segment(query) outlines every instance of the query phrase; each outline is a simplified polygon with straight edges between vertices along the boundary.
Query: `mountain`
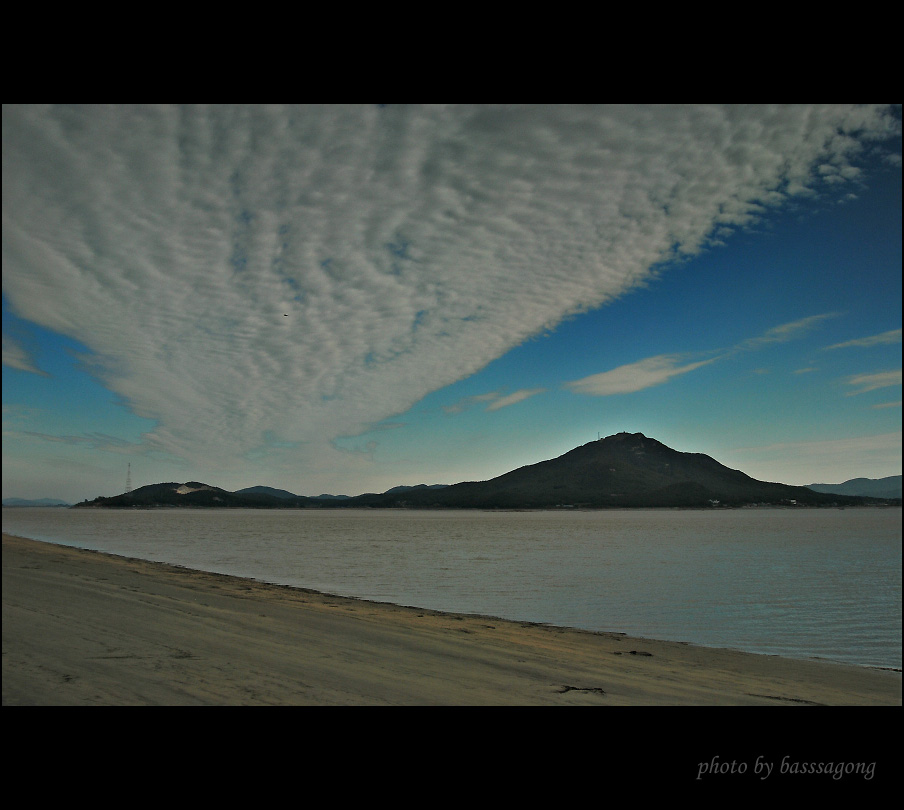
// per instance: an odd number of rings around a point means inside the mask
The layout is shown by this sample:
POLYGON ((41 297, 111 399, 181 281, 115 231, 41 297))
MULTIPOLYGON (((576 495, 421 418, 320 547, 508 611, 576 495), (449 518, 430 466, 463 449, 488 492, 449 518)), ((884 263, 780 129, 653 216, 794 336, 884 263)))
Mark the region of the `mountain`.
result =
POLYGON ((56 507, 69 506, 70 504, 62 500, 50 498, 34 499, 7 498, 2 500, 2 506, 11 507, 56 507))
POLYGON ((437 484, 431 485, 421 484, 420 485, 410 486, 397 486, 390 489, 383 493, 385 495, 397 494, 403 492, 409 492, 413 490, 433 490, 446 488, 449 485, 437 484))
POLYGON ((460 483, 434 491, 410 491, 379 496, 359 496, 348 504, 374 507, 519 508, 548 508, 560 506, 596 508, 617 507, 681 507, 736 506, 752 504, 851 505, 864 502, 862 498, 815 492, 809 488, 759 481, 739 471, 726 467, 704 454, 680 452, 640 433, 619 433, 576 448, 557 458, 526 466, 487 481, 460 483))
MULTIPOLYGON (((235 491, 234 494, 239 495, 269 495, 280 498, 290 498, 295 499, 302 497, 288 491, 264 486, 254 486, 235 491)), ((446 486, 441 484, 431 485, 420 484, 415 486, 400 486, 394 487, 382 494, 394 494, 400 492, 416 489, 435 489, 442 488, 446 486)), ((348 500, 351 496, 346 495, 321 494, 316 496, 309 496, 314 500, 348 500)))
MULTIPOLYGON (((381 494, 388 495, 413 490, 442 488, 446 486, 441 484, 431 485, 419 484, 421 485, 407 486, 401 485, 392 488, 381 494)), ((322 494, 314 497, 315 500, 334 500, 351 501, 356 497, 345 495, 322 494)), ((368 493, 365 497, 377 497, 376 493, 368 493)))
POLYGON ((859 478, 851 479, 840 484, 823 484, 815 483, 807 486, 817 492, 823 493, 893 499, 902 499, 902 475, 897 475, 877 479, 859 478))
MULTIPOLYGON (((523 467, 487 481, 442 485, 397 486, 381 494, 367 494, 354 497, 336 496, 304 497, 266 487, 251 487, 234 493, 198 482, 155 484, 122 495, 82 502, 78 507, 131 507, 176 506, 260 508, 487 508, 517 509, 566 507, 607 508, 744 506, 749 504, 817 506, 882 504, 895 498, 874 498, 756 480, 740 471, 731 469, 704 454, 677 451, 641 433, 619 433, 576 448, 561 456, 523 467)), ((896 498, 900 504, 900 475, 896 498)))
MULTIPOLYGON (((341 504, 351 503, 358 500, 345 495, 322 495, 315 497, 300 496, 284 490, 263 486, 254 486, 232 492, 200 482, 168 482, 144 486, 120 495, 81 502, 75 506, 82 508, 115 508, 184 507, 279 508, 321 508, 341 504)), ((426 485, 420 485, 413 487, 397 487, 390 491, 427 490, 434 488, 426 485)))
MULTIPOLYGON (((282 508, 304 508, 315 502, 311 499, 287 493, 283 495, 275 495, 267 491, 255 491, 270 488, 255 487, 243 492, 232 492, 199 482, 189 482, 183 483, 169 482, 144 486, 120 495, 106 498, 99 497, 92 501, 85 501, 75 505, 80 508, 181 507, 282 508)), ((284 492, 278 489, 273 492, 284 492)))
POLYGON ((285 490, 277 489, 265 486, 254 486, 235 491, 233 494, 238 495, 268 495, 280 498, 298 498, 299 496, 285 490))

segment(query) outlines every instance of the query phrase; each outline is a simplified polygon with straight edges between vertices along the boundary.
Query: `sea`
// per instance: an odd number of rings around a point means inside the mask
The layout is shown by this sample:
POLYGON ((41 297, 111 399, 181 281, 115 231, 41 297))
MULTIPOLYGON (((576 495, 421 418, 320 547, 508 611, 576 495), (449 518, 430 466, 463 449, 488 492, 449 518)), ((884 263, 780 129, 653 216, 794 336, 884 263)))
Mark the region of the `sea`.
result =
POLYGON ((321 509, 293 510, 196 509, 103 510, 32 507, 2 509, 3 532, 44 541, 362 599, 448 611, 799 658, 820 658, 862 666, 902 669, 902 508, 803 508, 584 510, 517 511, 321 509))

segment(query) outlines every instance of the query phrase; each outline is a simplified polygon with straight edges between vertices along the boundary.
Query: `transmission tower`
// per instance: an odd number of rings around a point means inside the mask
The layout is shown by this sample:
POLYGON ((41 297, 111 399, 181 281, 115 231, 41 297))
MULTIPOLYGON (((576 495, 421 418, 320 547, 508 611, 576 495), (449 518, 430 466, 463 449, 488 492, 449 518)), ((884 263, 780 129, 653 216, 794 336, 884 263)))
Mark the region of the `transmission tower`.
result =
POLYGON ((132 487, 131 480, 131 475, 130 464, 129 462, 127 468, 126 485, 125 492, 127 493, 131 492, 132 487))

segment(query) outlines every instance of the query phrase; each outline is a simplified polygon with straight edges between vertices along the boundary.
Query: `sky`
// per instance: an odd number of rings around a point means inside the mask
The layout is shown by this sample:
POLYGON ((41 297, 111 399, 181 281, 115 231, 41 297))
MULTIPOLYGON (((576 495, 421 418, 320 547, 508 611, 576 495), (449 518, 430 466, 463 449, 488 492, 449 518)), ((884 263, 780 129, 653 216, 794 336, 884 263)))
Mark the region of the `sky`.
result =
POLYGON ((394 486, 485 480, 621 431, 640 432, 680 451, 702 453, 758 479, 800 485, 901 475, 901 105, 359 105, 305 106, 90 106, 4 105, 2 111, 3 496, 81 501, 159 482, 199 481, 231 490, 263 484, 303 495, 379 493, 394 486))

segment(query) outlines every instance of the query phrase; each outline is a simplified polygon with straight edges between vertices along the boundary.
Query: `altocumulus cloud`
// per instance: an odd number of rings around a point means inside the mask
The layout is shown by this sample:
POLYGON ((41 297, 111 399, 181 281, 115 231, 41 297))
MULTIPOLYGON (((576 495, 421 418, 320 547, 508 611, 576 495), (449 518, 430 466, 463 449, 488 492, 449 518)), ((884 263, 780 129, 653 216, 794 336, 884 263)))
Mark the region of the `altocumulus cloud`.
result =
MULTIPOLYGON (((864 143, 895 125, 887 110, 869 105, 649 107, 526 106, 349 107, 3 106, 3 291, 17 315, 84 343, 104 384, 158 426, 143 438, 148 448, 233 470, 271 448, 285 465, 337 464, 344 456, 330 446, 331 438, 360 433, 376 422, 404 411, 428 393, 470 375, 521 342, 572 315, 624 295, 672 257, 694 253, 818 181, 856 175, 852 160, 864 143)), ((643 370, 655 377, 688 371, 668 358, 643 370)), ((11 351, 18 368, 29 368, 28 359, 11 351)))

